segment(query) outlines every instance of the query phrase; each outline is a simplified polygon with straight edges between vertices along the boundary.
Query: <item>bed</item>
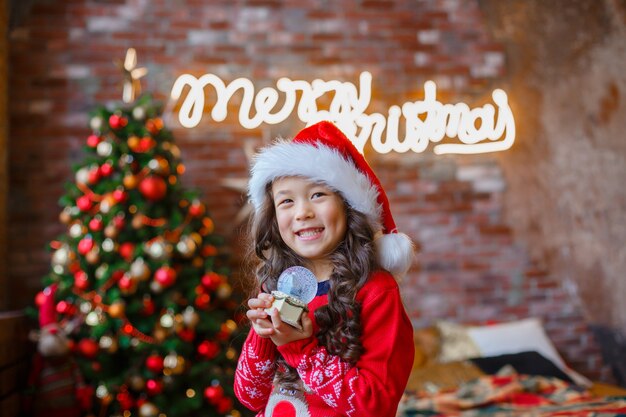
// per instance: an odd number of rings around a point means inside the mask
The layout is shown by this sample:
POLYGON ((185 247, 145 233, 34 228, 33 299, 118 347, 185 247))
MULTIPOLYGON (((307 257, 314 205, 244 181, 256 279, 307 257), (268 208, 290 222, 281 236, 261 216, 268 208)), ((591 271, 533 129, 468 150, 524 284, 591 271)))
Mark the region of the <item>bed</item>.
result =
POLYGON ((415 334, 416 351, 413 369, 404 395, 398 409, 397 417, 428 416, 465 417, 482 416, 486 417, 525 416, 548 417, 566 416, 575 417, 590 416, 603 417, 626 416, 626 389, 602 383, 594 383, 567 366, 550 341, 539 319, 527 319, 514 322, 485 326, 466 326, 445 322, 440 322, 431 327, 417 330, 415 334))

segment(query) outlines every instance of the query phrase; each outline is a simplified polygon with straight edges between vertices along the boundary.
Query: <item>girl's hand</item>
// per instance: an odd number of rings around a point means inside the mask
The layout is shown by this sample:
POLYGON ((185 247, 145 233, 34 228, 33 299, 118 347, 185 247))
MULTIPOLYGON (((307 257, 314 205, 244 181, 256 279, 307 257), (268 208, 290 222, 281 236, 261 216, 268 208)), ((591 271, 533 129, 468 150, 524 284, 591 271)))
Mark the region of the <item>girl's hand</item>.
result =
POLYGON ((250 309, 246 312, 246 315, 251 322, 253 328, 259 337, 268 338, 274 333, 274 328, 269 316, 265 311, 265 308, 269 308, 273 302, 273 296, 270 294, 260 293, 257 298, 252 298, 248 300, 248 305, 250 309))
POLYGON ((273 327, 273 333, 269 336, 276 346, 280 346, 295 341, 305 339, 311 337, 313 332, 311 319, 309 317, 307 312, 303 312, 301 318, 302 330, 296 328, 282 321, 279 313, 277 309, 273 308, 270 316, 273 327))

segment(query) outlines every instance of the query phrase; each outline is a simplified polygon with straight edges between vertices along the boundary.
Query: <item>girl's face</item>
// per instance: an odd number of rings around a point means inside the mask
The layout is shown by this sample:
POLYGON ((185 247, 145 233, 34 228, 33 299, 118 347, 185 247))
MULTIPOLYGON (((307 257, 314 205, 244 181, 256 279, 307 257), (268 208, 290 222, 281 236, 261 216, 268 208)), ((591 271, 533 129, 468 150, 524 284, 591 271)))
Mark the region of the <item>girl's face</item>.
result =
POLYGON ((284 177, 274 181, 271 189, 279 231, 283 240, 295 253, 311 262, 311 266, 319 279, 323 278, 319 274, 325 275, 329 267, 333 270, 328 258, 344 238, 347 228, 346 212, 343 200, 338 194, 325 185, 312 182, 302 177, 284 177))

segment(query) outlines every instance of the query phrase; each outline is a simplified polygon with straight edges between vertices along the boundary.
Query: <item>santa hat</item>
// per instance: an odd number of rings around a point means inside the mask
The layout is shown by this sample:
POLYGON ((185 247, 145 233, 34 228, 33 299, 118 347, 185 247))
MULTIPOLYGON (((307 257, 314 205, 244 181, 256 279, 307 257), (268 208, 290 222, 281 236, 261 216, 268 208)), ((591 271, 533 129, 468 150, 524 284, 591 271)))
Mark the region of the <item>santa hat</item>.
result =
POLYGON ((317 182, 322 182, 339 192, 352 208, 366 215, 369 223, 377 235, 375 242, 379 265, 395 275, 404 275, 410 266, 413 258, 413 246, 409 237, 398 232, 390 210, 388 199, 380 182, 362 155, 357 150, 352 143, 336 126, 329 122, 323 121, 301 130, 290 142, 282 140, 269 147, 263 149, 255 158, 249 184, 249 197, 257 213, 262 205, 265 195, 266 186, 276 178, 288 176, 302 176, 317 182))
POLYGON ((55 293, 57 288, 57 284, 52 284, 51 286, 47 287, 43 290, 43 301, 39 308, 39 320, 40 328, 43 328, 53 323, 56 323, 55 293))

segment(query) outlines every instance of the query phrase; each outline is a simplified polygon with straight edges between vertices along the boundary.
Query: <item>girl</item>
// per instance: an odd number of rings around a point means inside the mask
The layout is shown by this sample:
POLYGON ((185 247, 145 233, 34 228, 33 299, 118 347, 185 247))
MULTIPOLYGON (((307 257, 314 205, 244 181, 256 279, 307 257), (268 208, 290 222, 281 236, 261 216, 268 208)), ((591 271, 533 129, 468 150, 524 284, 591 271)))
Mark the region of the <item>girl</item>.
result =
POLYGON ((243 405, 258 413, 256 417, 332 417, 336 416, 393 417, 409 376, 414 355, 412 326, 403 307, 397 283, 391 273, 402 275, 409 269, 413 253, 411 241, 406 235, 397 233, 386 196, 379 181, 363 157, 342 132, 329 122, 321 122, 303 130, 290 142, 282 141, 262 151, 257 157, 251 171, 249 196, 255 210, 252 225, 253 249, 257 258, 258 294, 248 301, 248 314, 252 327, 242 350, 235 376, 235 393, 243 405), (264 312, 274 301, 269 293, 277 288, 277 279, 283 270, 294 265, 305 266, 314 272, 318 280, 317 296, 308 304, 309 313, 303 313, 301 330, 282 322, 276 309, 264 312))

